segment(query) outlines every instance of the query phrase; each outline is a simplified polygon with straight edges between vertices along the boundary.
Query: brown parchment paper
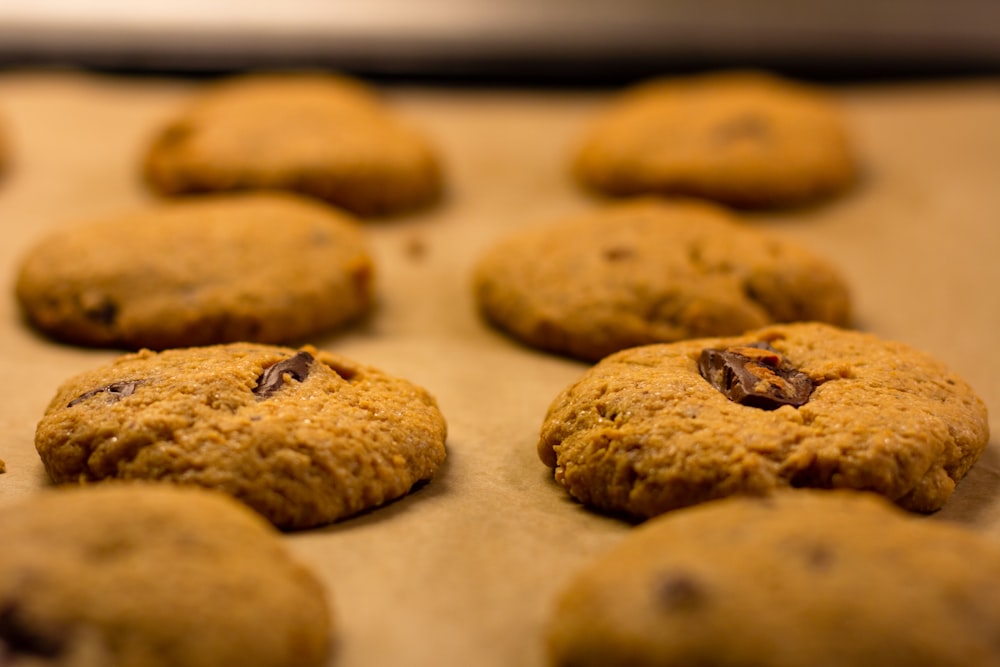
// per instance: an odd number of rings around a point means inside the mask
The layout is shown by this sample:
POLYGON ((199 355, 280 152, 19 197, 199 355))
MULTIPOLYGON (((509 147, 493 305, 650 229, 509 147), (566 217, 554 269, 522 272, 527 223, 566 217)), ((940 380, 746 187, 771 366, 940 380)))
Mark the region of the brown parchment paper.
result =
MULTIPOLYGON (((581 509, 558 488, 535 454, 536 435, 549 402, 587 366, 525 349, 486 327, 474 313, 469 272, 479 253, 507 232, 591 208, 597 204, 569 180, 565 161, 584 126, 613 92, 410 88, 385 89, 395 109, 431 134, 445 156, 449 193, 434 210, 368 224, 378 269, 377 314, 359 327, 313 341, 421 384, 435 394, 449 423, 449 460, 434 480, 399 502, 328 527, 285 536, 293 551, 324 579, 336 614, 333 664, 342 666, 539 665, 544 663, 543 626, 554 596, 575 568, 621 539, 631 526, 581 509)), ((854 288, 857 327, 925 349, 967 378, 991 410, 992 433, 1000 433, 1000 81, 983 79, 835 87, 833 91, 843 104, 865 165, 865 179, 852 193, 813 209, 754 216, 751 222, 824 252, 839 265, 854 288)), ((0 452, 8 467, 0 477, 0 512, 49 484, 33 447, 34 427, 60 381, 111 359, 116 352, 72 348, 47 341, 23 326, 13 296, 14 276, 22 254, 45 233, 77 222, 135 209, 155 201, 138 179, 138 162, 150 133, 204 84, 198 81, 127 78, 63 71, 9 71, 0 73, 0 118, 12 160, 0 186, 0 452)), ((1000 455, 995 434, 986 453, 943 510, 928 519, 958 521, 1000 538, 1000 455)))

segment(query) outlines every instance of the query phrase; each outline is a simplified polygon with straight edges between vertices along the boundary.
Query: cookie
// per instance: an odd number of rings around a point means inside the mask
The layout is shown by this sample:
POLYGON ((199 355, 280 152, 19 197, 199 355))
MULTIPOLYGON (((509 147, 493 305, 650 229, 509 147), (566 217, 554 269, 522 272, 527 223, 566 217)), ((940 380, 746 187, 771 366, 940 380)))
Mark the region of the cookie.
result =
POLYGON ((404 123, 374 91, 358 80, 331 74, 311 73, 249 74, 226 80, 203 91, 194 102, 158 131, 147 151, 143 168, 146 180, 155 191, 167 195, 263 188, 289 190, 319 198, 363 216, 396 213, 433 203, 442 189, 441 161, 427 136, 404 123))
POLYGON ((717 498, 741 494, 763 495, 788 487, 845 488, 878 492, 906 509, 926 513, 940 508, 983 451, 989 438, 986 406, 969 385, 933 357, 901 343, 814 322, 768 327, 737 337, 699 339, 627 349, 603 359, 557 396, 543 421, 537 452, 571 496, 596 509, 642 518, 717 498))
POLYGON ((222 495, 202 490, 150 485, 112 484, 101 487, 42 491, 0 513, 0 532, 5 546, 0 551, 0 665, 123 665, 172 667, 325 665, 329 653, 332 617, 325 593, 315 575, 293 560, 274 529, 251 511, 222 495))
POLYGON ((696 76, 654 79, 621 93, 595 121, 585 133, 573 157, 572 170, 578 181, 590 189, 612 196, 654 193, 703 197, 737 207, 757 208, 799 205, 829 197, 848 188, 857 178, 858 167, 845 118, 833 99, 817 88, 758 72, 722 72, 696 76))
POLYGON ((816 320, 844 326, 850 318, 850 300, 845 281, 829 263, 804 248, 747 226, 721 207, 693 200, 666 202, 651 198, 615 204, 554 224, 528 229, 499 242, 481 257, 474 274, 475 298, 483 317, 524 344, 592 362, 626 347, 705 336, 736 334, 777 322, 816 320))
POLYGON ((40 241, 24 258, 16 284, 16 294, 29 323, 56 340, 87 346, 158 349, 242 341, 269 343, 295 342, 345 325, 371 310, 374 268, 363 229, 351 218, 324 204, 293 195, 265 193, 228 195, 160 205, 135 213, 65 228, 40 241))
POLYGON ((37 426, 35 444, 49 477, 58 484, 114 479, 138 479, 197 485, 221 490, 241 500, 283 529, 309 528, 350 516, 406 495, 417 482, 430 479, 445 458, 446 423, 431 394, 412 383, 326 351, 238 343, 227 345, 140 352, 119 357, 112 363, 69 379, 60 387, 37 426))
POLYGON ((996 628, 1000 626, 1000 547, 995 541, 960 526, 907 515, 877 496, 850 491, 804 491, 778 494, 768 500, 726 499, 661 517, 629 532, 617 546, 574 573, 560 594, 547 631, 549 664, 562 667, 684 665, 795 667, 806 665, 873 667, 900 665, 944 667, 1000 664, 996 628))

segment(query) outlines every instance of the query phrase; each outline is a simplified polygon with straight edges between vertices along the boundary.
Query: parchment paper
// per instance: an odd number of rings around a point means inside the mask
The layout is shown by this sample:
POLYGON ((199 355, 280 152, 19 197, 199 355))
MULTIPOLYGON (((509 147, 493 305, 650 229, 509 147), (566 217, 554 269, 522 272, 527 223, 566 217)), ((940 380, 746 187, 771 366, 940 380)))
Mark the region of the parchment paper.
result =
MULTIPOLYGON (((343 666, 543 665, 543 626, 554 596, 575 568, 623 538, 630 525, 584 510, 556 486, 534 452, 538 430, 550 400, 588 366, 526 349, 485 326, 474 312, 469 273, 481 250, 507 233, 597 206, 567 177, 566 160, 581 131, 614 90, 564 91, 400 87, 384 89, 391 105, 434 137, 445 158, 449 191, 446 200, 431 211, 367 223, 378 268, 378 312, 358 327, 313 341, 423 385, 436 396, 449 424, 449 460, 434 480, 399 502, 331 526, 284 536, 290 546, 327 584, 335 614, 336 651, 330 663, 343 666)), ((966 377, 991 410, 991 431, 1000 433, 1000 363, 997 334, 1000 324, 1000 81, 983 79, 834 87, 845 108, 865 166, 864 181, 846 196, 808 210, 754 215, 751 222, 821 251, 838 264, 853 287, 858 327, 926 350, 966 377)), ((0 476, 0 511, 49 484, 33 447, 34 428, 57 385, 71 375, 104 363, 118 353, 58 345, 35 334, 21 322, 13 296, 14 275, 23 252, 49 230, 146 206, 155 200, 138 179, 138 162, 151 132, 204 84, 198 81, 129 78, 67 71, 8 71, 0 74, 0 116, 14 161, 0 184, 0 455, 9 470, 0 476)), ((1000 455, 995 434, 986 453, 943 510, 928 519, 958 521, 1000 537, 1000 455)))

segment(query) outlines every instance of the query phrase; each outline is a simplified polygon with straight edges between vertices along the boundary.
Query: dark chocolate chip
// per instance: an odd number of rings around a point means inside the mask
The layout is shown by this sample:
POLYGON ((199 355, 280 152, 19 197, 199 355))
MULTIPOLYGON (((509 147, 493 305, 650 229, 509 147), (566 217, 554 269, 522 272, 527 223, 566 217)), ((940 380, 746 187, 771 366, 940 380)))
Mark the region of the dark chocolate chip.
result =
POLYGON ((627 246, 613 246, 603 249, 603 255, 604 259, 611 262, 619 261, 632 258, 635 254, 634 248, 627 246))
POLYGON ((52 632, 46 633, 29 625, 13 603, 9 603, 0 610, 0 659, 6 654, 34 656, 44 658, 54 658, 63 652, 63 644, 60 638, 61 633, 52 632))
POLYGON ((158 142, 163 146, 167 146, 180 143, 187 140, 193 134, 193 130, 190 125, 182 123, 176 123, 166 127, 159 137, 158 142))
POLYGON ((808 401, 815 386, 809 376, 789 366, 775 350, 765 343, 719 349, 706 349, 702 351, 698 364, 700 374, 731 401, 744 405, 769 410, 785 405, 799 407, 808 401))
POLYGON ((684 573, 671 573, 660 578, 657 583, 656 590, 657 599, 668 608, 673 611, 690 611, 702 606, 706 600, 705 590, 701 584, 691 575, 684 573))
POLYGON ((90 320, 106 326, 111 326, 116 321, 118 314, 118 308, 117 304, 110 300, 106 300, 84 309, 84 315, 90 320))
POLYGON ((805 555, 806 564, 812 569, 817 570, 827 570, 833 565, 835 558, 834 552, 828 545, 822 544, 814 544, 807 548, 804 555, 805 555))
POLYGON ((141 380, 127 380, 113 383, 84 393, 79 396, 68 403, 66 407, 72 407, 94 396, 101 394, 107 394, 111 402, 115 402, 127 396, 134 394, 137 388, 145 382, 141 380))
POLYGON ((307 352, 301 351, 292 356, 266 368, 259 377, 257 385, 252 391, 259 399, 265 399, 270 397, 280 389, 284 383, 284 377, 286 373, 299 382, 303 381, 308 376, 314 357, 307 352))

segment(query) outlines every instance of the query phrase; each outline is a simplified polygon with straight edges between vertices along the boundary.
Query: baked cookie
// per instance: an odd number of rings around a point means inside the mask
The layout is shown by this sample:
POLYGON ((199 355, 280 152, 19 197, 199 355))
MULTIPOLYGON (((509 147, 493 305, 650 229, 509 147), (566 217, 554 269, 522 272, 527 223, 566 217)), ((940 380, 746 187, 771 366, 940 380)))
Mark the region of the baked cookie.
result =
POLYGON ((406 495, 418 481, 430 479, 445 457, 446 423, 434 400, 423 388, 338 355, 308 347, 297 350, 251 343, 153 352, 146 350, 120 357, 111 364, 74 377, 61 385, 36 429, 35 445, 49 475, 55 483, 88 482, 112 478, 157 480, 215 488, 237 497, 283 529, 307 528, 335 521, 406 495))
POLYGON ((294 341, 339 327, 367 312, 372 304, 373 267, 363 229, 350 218, 323 204, 294 195, 263 193, 221 196, 162 205, 141 212, 59 230, 29 251, 20 269, 15 291, 27 319, 40 330, 59 340, 80 345, 155 349, 243 341, 274 343, 294 341))
POLYGON ((694 200, 667 202, 651 198, 616 204, 552 225, 522 231, 495 245, 479 261, 474 276, 475 299, 485 318, 519 340, 537 348, 592 361, 626 347, 702 336, 735 334, 777 322, 813 320, 845 325, 849 319, 849 294, 843 279, 831 265, 806 249, 742 224, 724 209, 694 200))
POLYGON ((599 362, 554 400, 543 423, 537 452, 572 496, 593 508, 643 518, 716 498, 738 494, 765 494, 788 487, 846 488, 876 492, 912 511, 931 512, 942 506, 985 448, 989 438, 986 405, 963 380, 926 354, 899 343, 818 323, 772 326, 737 337, 700 339, 624 350, 599 362))
POLYGON ((803 204, 844 190, 855 180, 858 169, 845 119, 833 100, 818 89, 759 72, 725 72, 704 75, 652 80, 621 93, 587 131, 573 159, 572 171, 580 182, 596 191, 615 196, 654 193, 704 197, 738 207, 777 207, 803 204))
POLYGON ((177 667, 325 665, 331 642, 331 615, 324 591, 312 573, 293 560, 274 528, 230 498, 203 490, 148 485, 116 484, 95 488, 42 491, 0 514, 0 531, 4 545, 0 552, 0 665, 122 666, 177 667))
POLYGON ((1000 546, 993 540, 956 525, 906 515, 876 496, 849 491, 805 491, 780 493, 769 499, 727 499, 657 518, 631 532, 614 548, 573 575, 559 598, 548 629, 549 664, 564 667, 692 665, 777 667, 826 666, 882 667, 888 665, 947 667, 1000 664, 1000 648, 996 630, 1000 625, 1000 546))
POLYGON ((423 134, 401 122, 374 91, 355 79, 329 74, 311 73, 251 74, 223 81, 203 92, 192 105, 159 131, 146 154, 143 173, 152 188, 165 195, 261 188, 290 190, 317 197, 361 215, 389 214, 425 205, 439 196, 443 181, 437 153, 423 134))

